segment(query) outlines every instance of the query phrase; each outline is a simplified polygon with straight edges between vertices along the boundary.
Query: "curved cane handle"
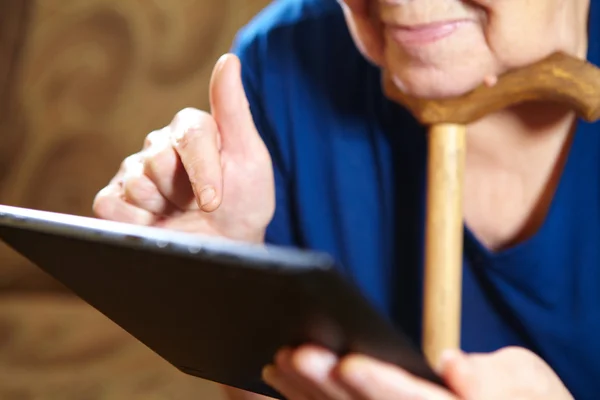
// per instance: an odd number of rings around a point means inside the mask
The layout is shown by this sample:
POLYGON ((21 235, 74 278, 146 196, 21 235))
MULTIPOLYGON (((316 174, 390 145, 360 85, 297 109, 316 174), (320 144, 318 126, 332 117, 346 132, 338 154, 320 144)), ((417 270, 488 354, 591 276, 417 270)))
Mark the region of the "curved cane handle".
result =
POLYGON ((405 106, 423 125, 432 125, 440 123, 468 124, 486 115, 526 101, 542 100, 566 103, 577 112, 580 117, 588 121, 600 120, 600 69, 586 61, 561 53, 555 53, 547 58, 528 67, 511 71, 501 76, 497 84, 491 87, 483 85, 461 97, 438 100, 417 99, 403 94, 392 81, 389 74, 385 73, 383 79, 384 91, 389 98, 405 106))

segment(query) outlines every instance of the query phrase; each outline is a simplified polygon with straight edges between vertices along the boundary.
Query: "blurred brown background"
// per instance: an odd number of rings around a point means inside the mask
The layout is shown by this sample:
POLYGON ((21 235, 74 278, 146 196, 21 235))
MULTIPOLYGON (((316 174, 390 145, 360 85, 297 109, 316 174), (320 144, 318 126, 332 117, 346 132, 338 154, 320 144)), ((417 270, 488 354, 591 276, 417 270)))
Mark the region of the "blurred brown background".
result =
MULTIPOLYGON (((112 176, 123 158, 139 149, 146 134, 169 123, 176 111, 187 106, 207 109, 207 83, 214 63, 229 47, 236 31, 270 0, 0 0, 0 203, 89 216, 94 195, 112 176)), ((58 399, 62 400, 125 399, 220 399, 220 393, 214 385, 182 374, 8 248, 0 245, 0 399, 58 399)))

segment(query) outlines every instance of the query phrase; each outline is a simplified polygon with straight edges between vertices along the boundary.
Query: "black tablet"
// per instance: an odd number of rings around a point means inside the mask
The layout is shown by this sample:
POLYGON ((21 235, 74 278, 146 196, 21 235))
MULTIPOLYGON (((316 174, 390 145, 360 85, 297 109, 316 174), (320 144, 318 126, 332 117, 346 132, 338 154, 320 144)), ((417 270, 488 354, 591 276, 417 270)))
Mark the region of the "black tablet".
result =
POLYGON ((420 352, 402 332, 395 328, 375 310, 352 282, 343 275, 331 258, 324 254, 269 246, 256 246, 220 239, 83 217, 5 206, 0 206, 0 239, 59 281, 88 303, 181 371, 208 380, 278 398, 282 398, 261 381, 261 370, 281 347, 313 342, 342 355, 352 352, 359 352, 396 364, 417 375, 443 385, 420 352))

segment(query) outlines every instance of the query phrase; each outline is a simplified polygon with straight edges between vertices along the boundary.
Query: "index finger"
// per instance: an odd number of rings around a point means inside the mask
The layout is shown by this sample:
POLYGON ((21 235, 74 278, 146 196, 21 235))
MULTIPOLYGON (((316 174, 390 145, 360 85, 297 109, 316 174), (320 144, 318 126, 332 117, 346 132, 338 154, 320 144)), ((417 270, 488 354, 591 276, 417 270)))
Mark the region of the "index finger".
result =
POLYGON ((219 132, 213 117, 207 113, 196 109, 188 108, 178 112, 171 125, 171 134, 172 144, 179 156, 185 169, 199 206, 203 211, 212 212, 220 206, 222 199, 222 171, 219 147, 219 132))

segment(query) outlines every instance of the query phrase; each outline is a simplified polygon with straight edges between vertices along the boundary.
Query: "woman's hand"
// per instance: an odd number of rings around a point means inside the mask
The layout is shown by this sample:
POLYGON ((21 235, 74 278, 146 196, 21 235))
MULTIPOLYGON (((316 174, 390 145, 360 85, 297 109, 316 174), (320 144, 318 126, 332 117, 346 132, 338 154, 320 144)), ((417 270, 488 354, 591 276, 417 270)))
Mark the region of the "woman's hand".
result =
POLYGON ((569 400, 573 398, 557 376, 538 356, 526 350, 518 348, 507 348, 493 353, 468 355, 461 352, 447 352, 437 370, 454 393, 416 377, 397 367, 361 355, 351 355, 339 360, 330 352, 311 346, 306 346, 295 350, 283 349, 276 356, 274 364, 265 368, 264 377, 266 382, 290 400, 472 400, 520 399, 525 400, 569 400))
POLYGON ((142 151, 127 158, 112 181, 96 195, 93 208, 95 215, 100 218, 142 225, 155 226, 252 242, 263 242, 265 230, 273 215, 275 206, 274 181, 270 155, 254 125, 241 80, 241 67, 238 58, 228 54, 216 64, 210 85, 211 114, 195 109, 185 109, 178 113, 169 126, 149 134, 142 151))

